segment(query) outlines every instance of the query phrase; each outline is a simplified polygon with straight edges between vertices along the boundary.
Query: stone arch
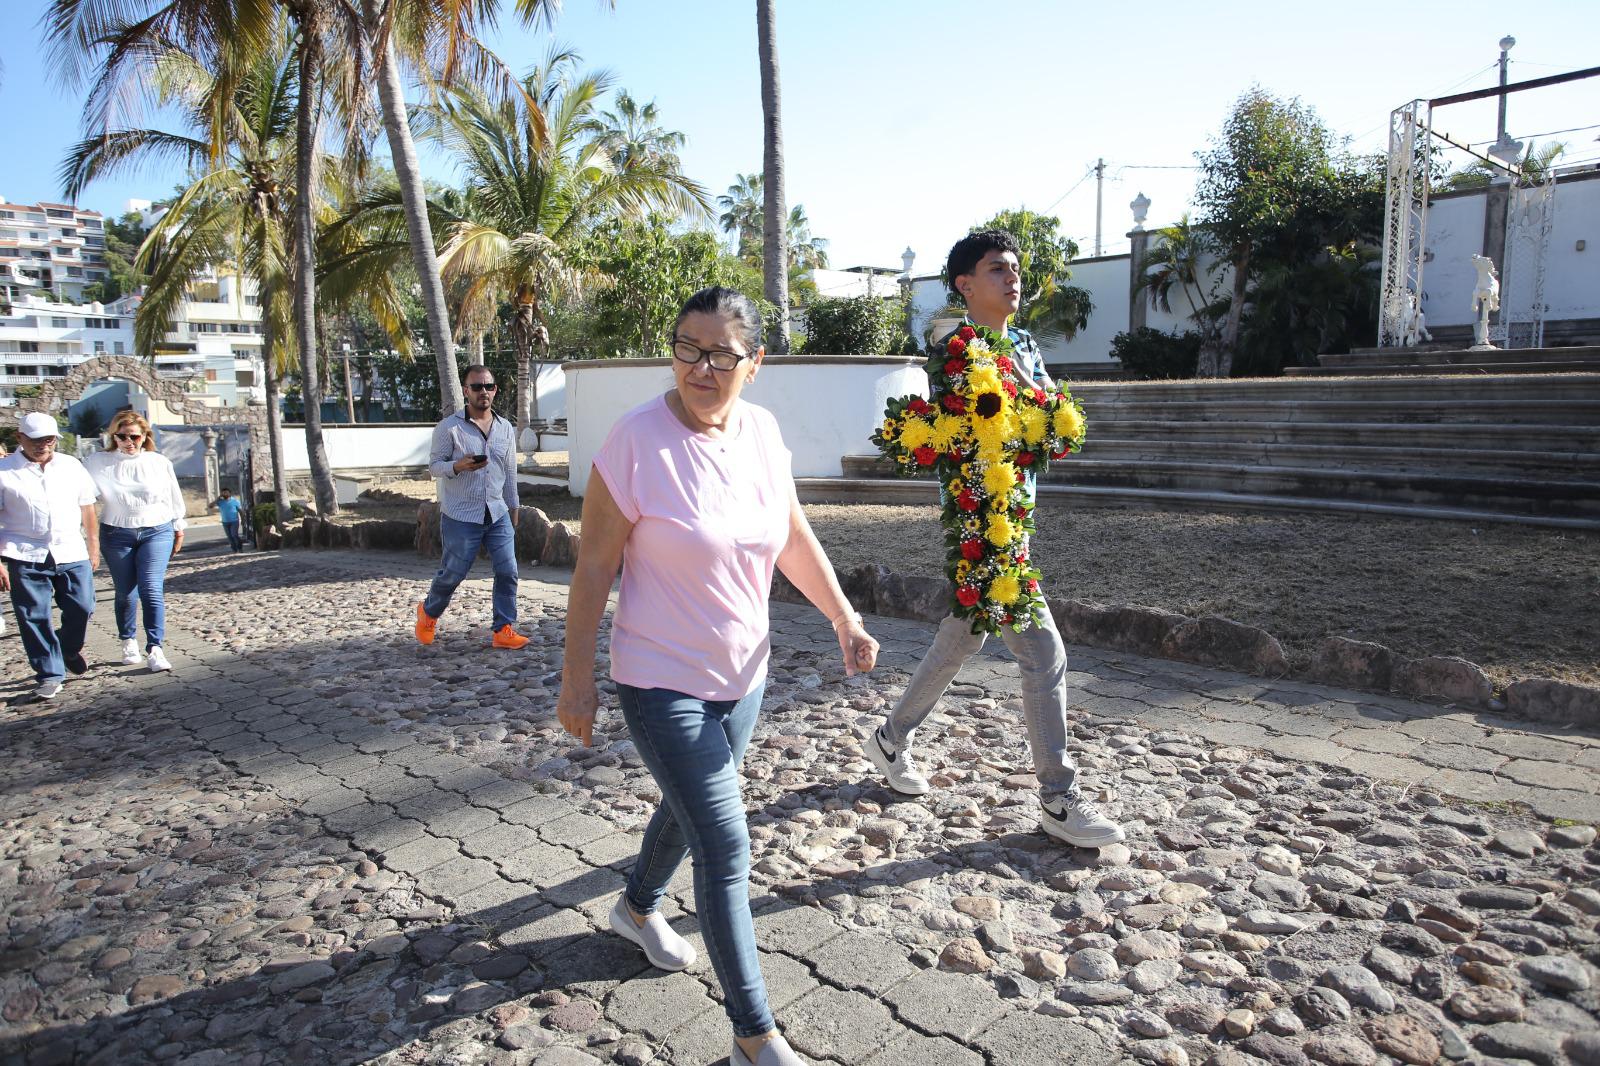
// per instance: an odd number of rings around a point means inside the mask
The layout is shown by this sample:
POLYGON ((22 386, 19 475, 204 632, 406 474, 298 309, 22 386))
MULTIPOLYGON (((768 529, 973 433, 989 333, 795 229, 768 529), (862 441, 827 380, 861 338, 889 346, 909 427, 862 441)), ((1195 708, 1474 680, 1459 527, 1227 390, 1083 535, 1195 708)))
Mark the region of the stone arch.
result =
POLYGON ((251 452, 251 482, 258 487, 271 487, 267 418, 265 404, 253 403, 241 406, 211 406, 204 404, 188 392, 183 382, 160 377, 149 364, 133 356, 96 355, 74 366, 66 376, 43 383, 39 396, 19 398, 15 406, 0 407, 0 424, 17 425, 22 415, 37 411, 55 415, 63 410, 93 382, 109 379, 125 381, 137 386, 185 425, 242 425, 248 427, 251 452))

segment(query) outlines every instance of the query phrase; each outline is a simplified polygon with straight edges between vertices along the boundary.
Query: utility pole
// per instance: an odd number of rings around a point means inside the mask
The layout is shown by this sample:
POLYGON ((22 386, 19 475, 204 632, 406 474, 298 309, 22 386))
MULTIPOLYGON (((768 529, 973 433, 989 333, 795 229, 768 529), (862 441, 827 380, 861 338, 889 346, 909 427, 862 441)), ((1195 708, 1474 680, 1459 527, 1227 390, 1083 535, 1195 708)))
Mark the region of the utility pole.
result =
POLYGON ((1096 222, 1094 246, 1094 255, 1098 258, 1102 253, 1102 215, 1103 193, 1103 178, 1105 166, 1103 158, 1097 158, 1095 169, 1097 186, 1096 193, 1096 222))
MULTIPOLYGON (((1508 79, 1508 65, 1509 51, 1516 43, 1515 38, 1508 35, 1499 41, 1499 85, 1502 90, 1506 87, 1508 79)), ((1499 97, 1498 106, 1497 143, 1506 141, 1507 94, 1502 92, 1499 97)))

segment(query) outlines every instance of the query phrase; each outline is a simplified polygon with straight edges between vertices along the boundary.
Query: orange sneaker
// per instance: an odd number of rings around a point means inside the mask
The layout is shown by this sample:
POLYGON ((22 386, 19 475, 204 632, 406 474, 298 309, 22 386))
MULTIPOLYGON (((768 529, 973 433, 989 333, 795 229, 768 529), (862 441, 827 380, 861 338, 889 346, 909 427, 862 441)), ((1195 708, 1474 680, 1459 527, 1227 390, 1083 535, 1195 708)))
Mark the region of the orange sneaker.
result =
POLYGON ((414 633, 418 642, 424 645, 430 645, 434 642, 438 619, 426 614, 423 608, 423 604, 419 602, 416 608, 416 619, 414 627, 414 633))
POLYGON ((516 632, 509 623, 493 633, 492 647, 511 650, 521 649, 529 642, 529 638, 516 632))

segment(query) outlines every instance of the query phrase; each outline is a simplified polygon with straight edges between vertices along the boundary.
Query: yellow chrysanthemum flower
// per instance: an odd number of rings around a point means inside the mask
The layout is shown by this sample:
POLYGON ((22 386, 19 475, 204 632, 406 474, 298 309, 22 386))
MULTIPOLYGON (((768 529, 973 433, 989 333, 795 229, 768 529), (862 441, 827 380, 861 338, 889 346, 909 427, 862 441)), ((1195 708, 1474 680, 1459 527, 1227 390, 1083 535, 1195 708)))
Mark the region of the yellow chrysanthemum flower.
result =
POLYGON ((1009 605, 1016 602, 1020 594, 1020 586, 1016 577, 1009 573, 1002 573, 992 581, 988 588, 988 597, 998 603, 1009 605))
POLYGON ((952 414, 944 413, 936 416, 932 427, 931 446, 942 452, 956 451, 966 432, 966 419, 952 414))
POLYGON ((970 396, 975 397, 983 393, 993 392, 997 393, 1001 391, 1001 378, 997 369, 991 364, 979 364, 968 370, 967 377, 967 391, 970 396))
POLYGON ((1084 419, 1073 404, 1068 403, 1061 406, 1054 414, 1053 425, 1057 435, 1075 441, 1084 431, 1084 419))
POLYGON ((1036 445, 1044 438, 1047 428, 1047 419, 1043 410, 1031 405, 1021 407, 1016 413, 1021 426, 1021 433, 1024 441, 1030 445, 1036 445))
POLYGON ((984 474, 984 488, 991 496, 1003 496, 1008 493, 1016 483, 1016 469, 1012 464, 1005 462, 991 464, 984 474))
POLYGON ((912 418, 907 420, 899 435, 900 444, 908 450, 914 450, 928 444, 932 434, 932 428, 928 421, 920 418, 912 418))
POLYGON ((990 543, 997 547, 1007 547, 1015 537, 1015 530, 1007 514, 1001 510, 991 514, 988 520, 986 532, 986 537, 990 543))

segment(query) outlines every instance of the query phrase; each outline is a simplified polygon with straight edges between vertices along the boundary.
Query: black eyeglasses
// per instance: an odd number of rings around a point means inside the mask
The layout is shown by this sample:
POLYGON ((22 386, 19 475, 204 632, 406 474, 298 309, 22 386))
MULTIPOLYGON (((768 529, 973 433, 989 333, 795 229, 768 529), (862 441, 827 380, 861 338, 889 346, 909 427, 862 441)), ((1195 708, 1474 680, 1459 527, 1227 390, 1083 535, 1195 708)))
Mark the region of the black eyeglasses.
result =
POLYGON ((117 433, 113 435, 116 440, 133 442, 138 441, 143 439, 143 434, 117 433))
POLYGON ((719 349, 707 350, 685 340, 675 338, 673 344, 673 356, 677 361, 692 366, 705 359, 714 370, 729 371, 750 356, 719 349))
POLYGON ((467 389, 478 392, 494 392, 497 388, 496 383, 488 383, 474 382, 467 385, 467 389))

